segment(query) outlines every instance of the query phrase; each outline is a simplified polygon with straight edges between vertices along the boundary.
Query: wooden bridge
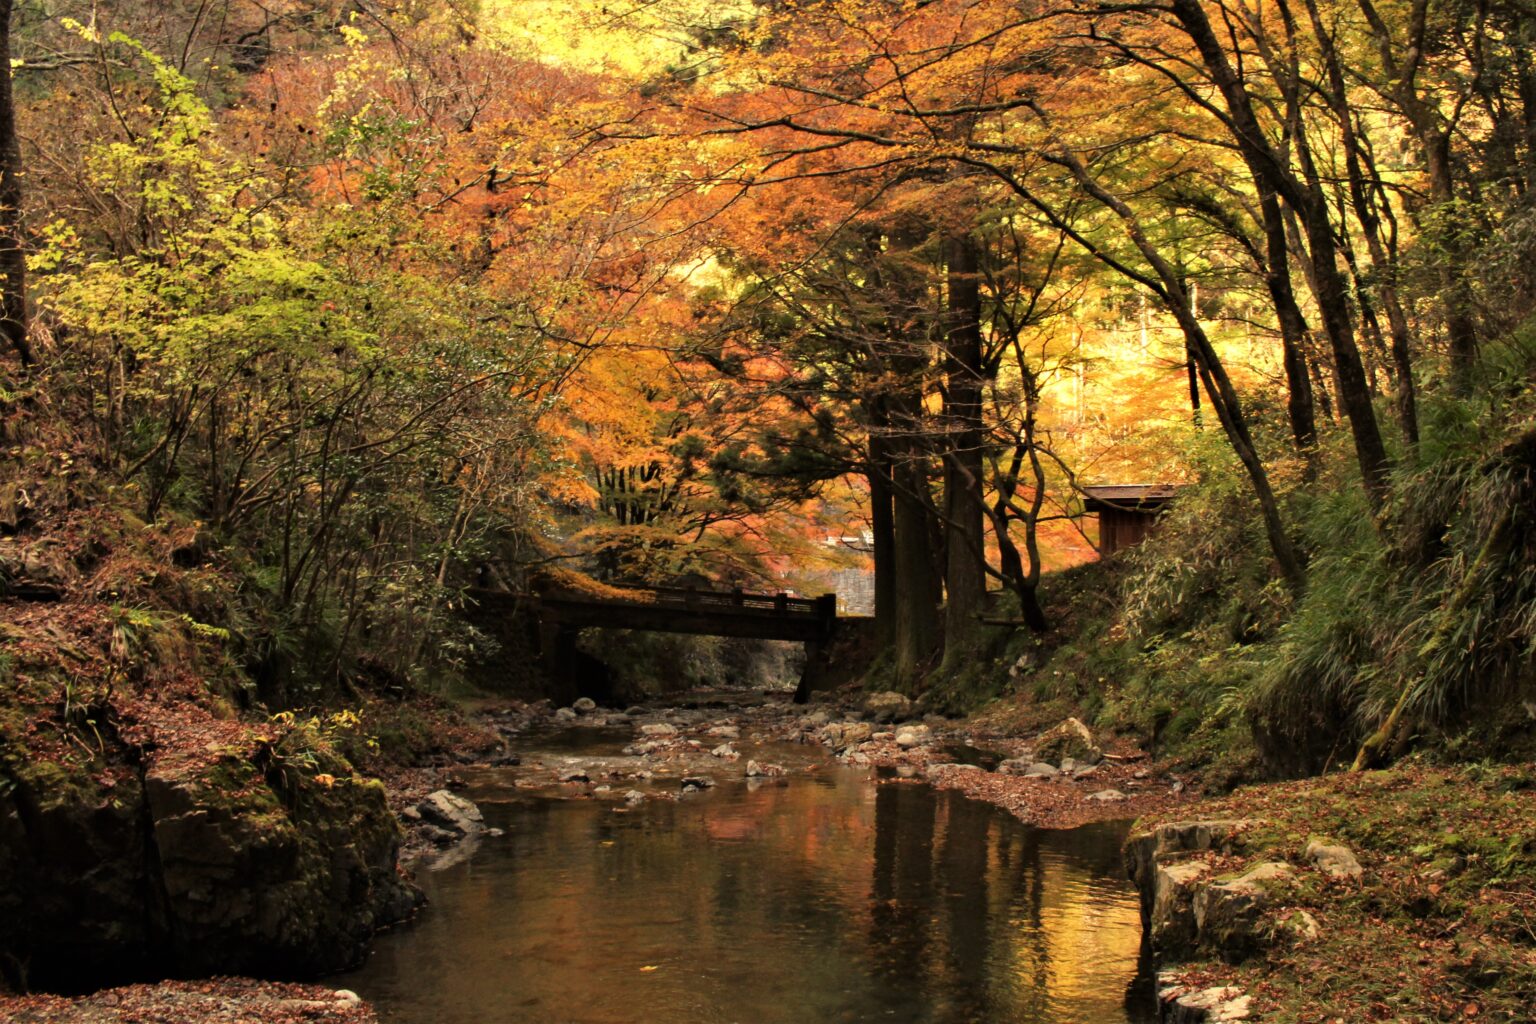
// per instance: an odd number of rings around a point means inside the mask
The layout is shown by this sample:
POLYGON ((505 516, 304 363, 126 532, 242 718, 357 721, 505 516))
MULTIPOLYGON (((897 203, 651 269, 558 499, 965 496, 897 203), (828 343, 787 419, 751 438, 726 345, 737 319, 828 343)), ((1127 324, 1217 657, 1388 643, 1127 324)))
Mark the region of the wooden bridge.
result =
POLYGON ((590 676, 594 671, 577 647, 578 634, 585 628, 612 628, 699 635, 805 642, 808 663, 795 699, 803 700, 808 692, 809 678, 837 627, 837 602, 835 593, 809 599, 787 595, 675 588, 605 588, 598 592, 552 590, 533 595, 515 595, 502 592, 474 591, 470 595, 483 603, 513 599, 518 610, 537 619, 540 658, 555 691, 553 697, 564 704, 582 695, 602 697, 590 676))

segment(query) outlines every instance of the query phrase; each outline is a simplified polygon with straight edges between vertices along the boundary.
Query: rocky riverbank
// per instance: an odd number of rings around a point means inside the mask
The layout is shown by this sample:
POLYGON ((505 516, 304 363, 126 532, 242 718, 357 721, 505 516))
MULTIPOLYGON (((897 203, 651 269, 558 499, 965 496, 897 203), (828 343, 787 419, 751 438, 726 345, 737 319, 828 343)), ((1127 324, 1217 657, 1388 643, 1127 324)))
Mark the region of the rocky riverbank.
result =
POLYGON ((1334 776, 1243 789, 1222 798, 1144 818, 1126 846, 1127 868, 1141 892, 1145 930, 1163 969, 1158 977, 1167 1020, 1181 1022, 1253 1020, 1289 1024, 1341 1021, 1530 1021, 1536 1001, 1536 766, 1446 768, 1409 763, 1389 771, 1334 776))
POLYGON ((897 694, 848 694, 806 708, 754 693, 726 693, 685 696, 678 705, 603 708, 588 700, 569 707, 511 702, 487 705, 478 710, 479 725, 501 737, 501 745, 472 752, 453 764, 398 773, 391 780, 391 801, 407 831, 406 857, 438 858, 465 841, 485 839, 483 826, 452 805, 454 792, 496 784, 547 797, 607 801, 618 812, 647 800, 689 800, 727 779, 761 785, 838 765, 867 769, 877 784, 924 782, 1000 806, 1028 824, 1062 829, 1100 820, 1128 818, 1172 808, 1188 799, 1188 786, 1172 764, 1155 761, 1124 739, 1094 736, 1075 718, 1029 735, 1009 735, 938 716, 919 717, 909 701, 897 694))

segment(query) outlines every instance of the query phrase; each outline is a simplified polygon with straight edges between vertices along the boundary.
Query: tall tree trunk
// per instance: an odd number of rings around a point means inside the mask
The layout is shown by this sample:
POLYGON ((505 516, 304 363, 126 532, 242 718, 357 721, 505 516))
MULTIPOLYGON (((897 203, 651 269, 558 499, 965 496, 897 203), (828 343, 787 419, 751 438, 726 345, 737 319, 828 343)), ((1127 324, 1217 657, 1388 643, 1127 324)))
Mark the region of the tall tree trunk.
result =
POLYGON ((1365 239, 1372 264, 1380 280, 1377 289, 1387 316, 1391 340, 1390 350, 1395 373, 1395 400, 1400 426, 1410 447, 1417 445, 1419 438, 1416 391, 1413 372, 1408 321, 1398 293, 1395 249, 1390 255, 1382 236, 1381 221, 1371 197, 1367 169, 1372 179, 1379 178, 1371 154, 1361 146, 1354 127, 1354 113, 1348 101, 1347 84, 1331 33, 1324 22, 1316 0, 1305 0, 1309 18, 1318 41, 1328 81, 1327 99, 1339 126, 1351 203, 1365 239))
POLYGON ((1434 229, 1444 253, 1439 270, 1454 383, 1463 393, 1469 388, 1478 346, 1471 291, 1464 270, 1468 248, 1464 220, 1457 212, 1451 154, 1453 125, 1418 89, 1418 73, 1423 64, 1431 30, 1428 17, 1429 0, 1412 0, 1405 17, 1407 38, 1402 44, 1393 39, 1391 30, 1372 0, 1358 0, 1358 5, 1373 33, 1387 84, 1383 89, 1412 127, 1422 149, 1431 198, 1442 221, 1434 229))
POLYGON ((1307 324, 1296 300, 1290 270, 1290 257, 1279 203, 1273 193, 1267 193, 1260 199, 1266 245, 1265 274, 1267 287, 1274 302, 1281 331, 1283 366, 1287 383, 1287 410, 1293 441, 1298 450, 1305 453, 1315 450, 1317 438, 1315 406, 1305 352, 1307 324))
POLYGON ((1390 482, 1390 464, 1375 416, 1371 396, 1349 315, 1348 290, 1337 264, 1334 232, 1327 201, 1318 186, 1303 132, 1293 137, 1296 154, 1307 173, 1307 182, 1300 181, 1268 139, 1254 111, 1252 99, 1211 24, 1200 0, 1172 0, 1171 10, 1199 52, 1211 79, 1222 95, 1229 117, 1231 134, 1258 188, 1278 195, 1298 213, 1312 253, 1316 300, 1331 347, 1340 388, 1340 399, 1350 426, 1365 489, 1374 511, 1384 506, 1390 482))
POLYGON ((944 671, 952 671, 974 652, 972 642, 985 601, 983 474, 981 293, 978 245, 971 235, 960 235, 947 240, 948 276, 948 321, 945 337, 944 464, 946 552, 945 579, 946 590, 944 671))
POLYGON ((22 233, 22 162, 16 128, 12 86, 10 31, 14 0, 0 0, 0 330, 25 367, 35 361, 28 338, 29 324, 27 305, 26 264, 22 233))
POLYGON ((892 433, 894 498, 893 505, 894 560, 896 580, 896 687, 912 693, 927 661, 939 644, 938 613, 935 598, 939 585, 933 554, 932 513, 925 453, 919 434, 922 414, 921 400, 908 393, 894 402, 892 433))
POLYGON ((877 397, 870 418, 869 458, 866 472, 870 490, 872 546, 875 579, 874 612, 877 642, 881 651, 894 649, 897 633, 896 623, 898 599, 892 470, 887 433, 889 426, 888 419, 877 397))

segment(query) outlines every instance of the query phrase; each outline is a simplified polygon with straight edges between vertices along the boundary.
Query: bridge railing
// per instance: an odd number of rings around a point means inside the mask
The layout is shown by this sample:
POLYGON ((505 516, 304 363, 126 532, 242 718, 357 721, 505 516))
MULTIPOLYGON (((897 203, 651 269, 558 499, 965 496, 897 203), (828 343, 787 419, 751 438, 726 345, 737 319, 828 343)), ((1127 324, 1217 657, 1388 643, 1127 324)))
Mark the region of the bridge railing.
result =
POLYGON ((623 596, 592 596, 574 593, 550 593, 547 598, 611 604, 632 603, 636 605, 673 607, 688 609, 729 611, 734 610, 766 612, 795 617, 820 618, 836 618, 836 595, 830 594, 817 598, 794 597, 785 593, 769 594, 747 592, 743 590, 718 591, 673 587, 631 589, 623 596))
POLYGON ((785 614, 815 616, 823 614, 825 602, 820 599, 794 597, 784 593, 770 594, 752 593, 739 589, 731 591, 710 591, 687 588, 663 588, 653 589, 658 604, 680 604, 691 607, 709 607, 765 610, 785 614))

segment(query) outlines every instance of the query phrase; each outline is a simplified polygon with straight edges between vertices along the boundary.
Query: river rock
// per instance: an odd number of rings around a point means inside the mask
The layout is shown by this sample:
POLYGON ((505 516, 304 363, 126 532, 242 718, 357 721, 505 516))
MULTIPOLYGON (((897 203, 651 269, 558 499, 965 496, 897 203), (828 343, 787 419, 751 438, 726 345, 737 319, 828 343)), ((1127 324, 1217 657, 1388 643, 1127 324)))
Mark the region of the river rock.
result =
POLYGON ((560 771, 557 777, 560 782, 565 783, 587 783, 591 781, 589 774, 585 769, 579 768, 572 768, 560 771))
POLYGON ((730 743, 725 743, 716 747, 710 751, 711 755, 717 758, 734 761, 740 757, 740 754, 734 749, 730 743))
POLYGON ((680 781, 680 790, 685 793, 700 791, 715 787, 715 782, 712 778, 705 776, 684 777, 680 781))
POLYGON ((647 723, 640 727, 641 734, 650 737, 675 737, 678 733, 677 727, 669 723, 662 722, 660 723, 647 723))
POLYGON ((855 746, 870 739, 874 729, 867 723, 859 722, 837 722, 829 724, 822 729, 820 736, 823 743, 835 751, 841 751, 855 746))
POLYGON ((1179 985, 1165 985, 1160 976, 1158 997, 1161 1021, 1165 1024, 1226 1024, 1252 1019, 1251 998, 1235 986, 1219 986, 1200 989, 1179 985))
POLYGON ((1360 878, 1364 870, 1353 852, 1343 845, 1328 845, 1315 837, 1308 842, 1304 852, 1305 858, 1325 874, 1335 878, 1360 878))
POLYGON ((980 766, 969 764, 945 762, 925 766, 924 774, 927 778, 937 780, 951 774, 965 772, 981 772, 985 771, 980 766))
POLYGON ((1086 799, 1092 801, 1103 803, 1108 803, 1123 802, 1129 798, 1121 791, 1113 789, 1106 789, 1089 795, 1086 799))
POLYGON ((933 736, 929 727, 923 723, 918 725, 905 725, 896 730, 895 741, 900 748, 906 749, 929 744, 933 742, 933 736))
POLYGON ((1065 758, 1071 758, 1074 763, 1097 764, 1103 757, 1102 751, 1096 743, 1090 730, 1078 719, 1070 717, 1041 735, 1036 741, 1033 753, 1038 760, 1061 764, 1065 758))
POLYGON ((553 713, 553 717, 555 721, 563 723, 575 721, 579 717, 577 712, 572 707, 562 707, 557 709, 553 713))
POLYGON ((876 723, 891 723, 910 717, 913 705, 908 697, 893 691, 885 691, 872 694, 865 699, 863 707, 866 714, 876 723))
POLYGON ((768 763, 760 763, 754 760, 749 760, 744 771, 747 778, 777 777, 786 774, 786 770, 782 766, 768 763))
POLYGON ((597 705, 595 701, 588 697, 580 697, 572 703, 571 707, 577 714, 584 715, 589 714, 597 710, 597 705))
POLYGON ((415 808, 423 821, 442 829, 461 836, 476 834, 485 830, 482 812, 473 802, 444 789, 433 792, 416 804, 415 808))
POLYGON ((719 724, 711 727, 706 731, 706 735, 727 740, 738 740, 740 737, 740 727, 729 724, 719 724))
POLYGON ((644 793, 638 790, 632 789, 623 794, 625 803, 631 806, 635 806, 644 803, 646 798, 644 793))
POLYGON ((812 731, 824 727, 830 720, 830 716, 826 711, 820 710, 803 716, 799 721, 800 728, 805 731, 812 731))
POLYGON ((1032 761, 1028 758, 1017 758, 1006 760, 1000 763, 997 769, 999 773, 1030 778, 1047 778, 1054 777, 1059 774, 1058 769, 1049 763, 1032 761))

